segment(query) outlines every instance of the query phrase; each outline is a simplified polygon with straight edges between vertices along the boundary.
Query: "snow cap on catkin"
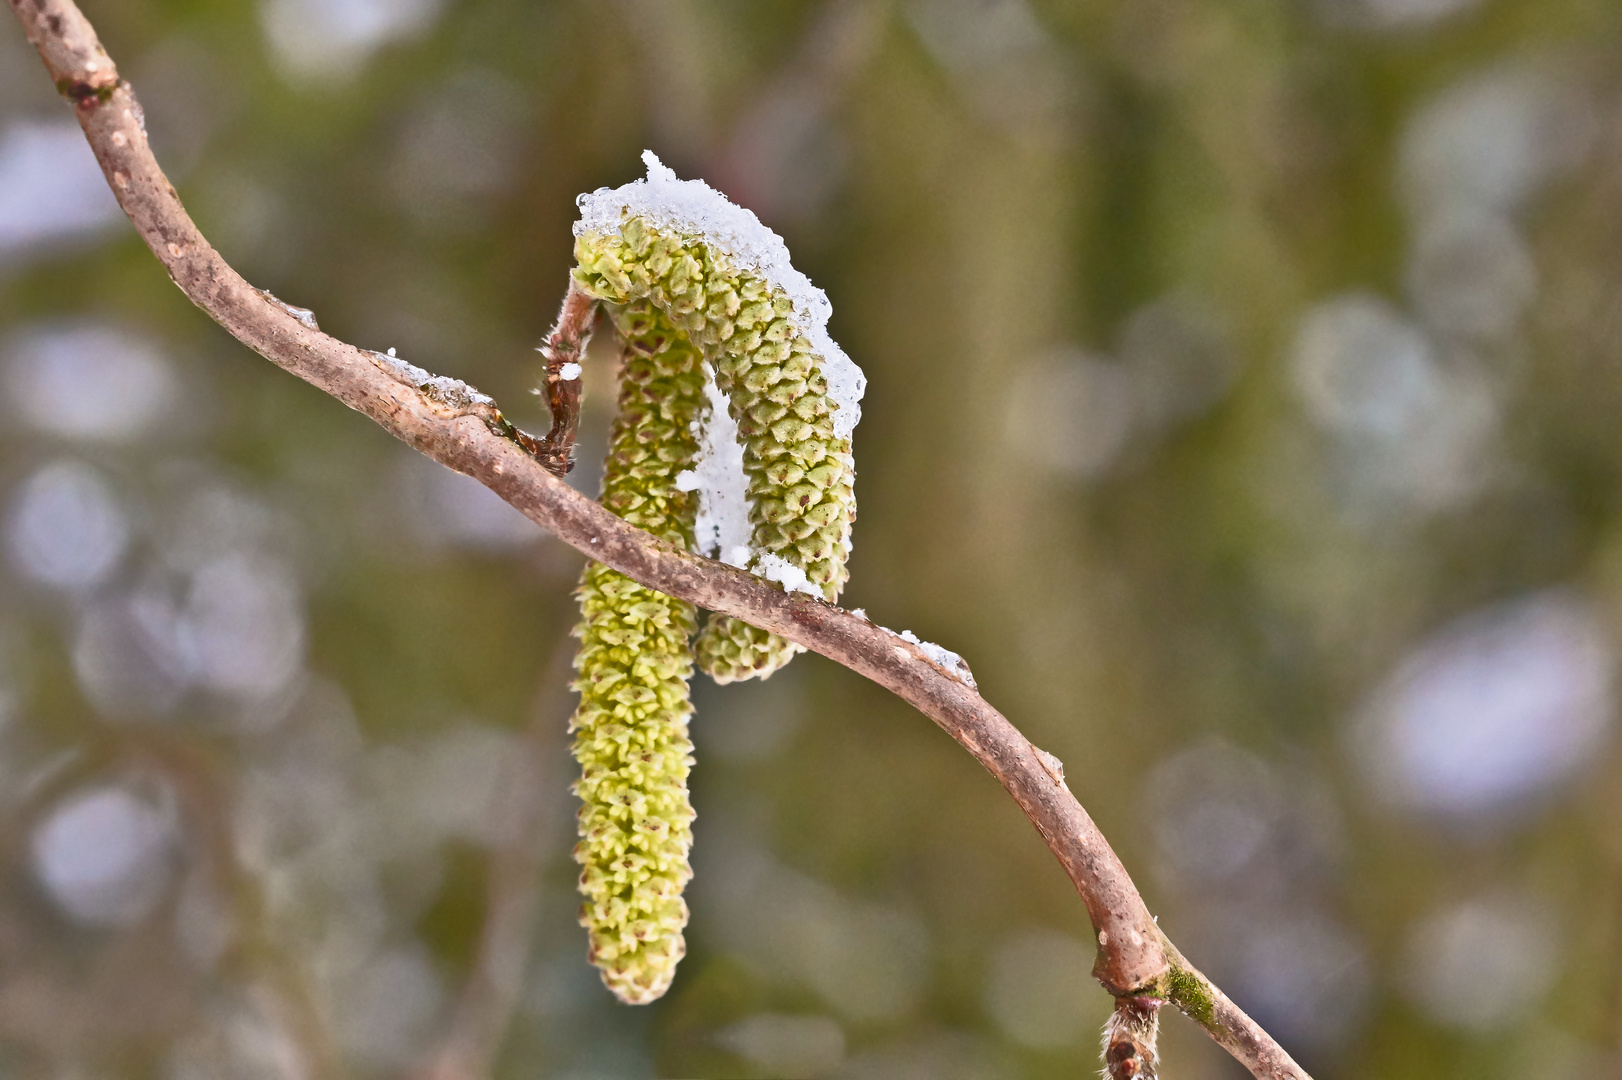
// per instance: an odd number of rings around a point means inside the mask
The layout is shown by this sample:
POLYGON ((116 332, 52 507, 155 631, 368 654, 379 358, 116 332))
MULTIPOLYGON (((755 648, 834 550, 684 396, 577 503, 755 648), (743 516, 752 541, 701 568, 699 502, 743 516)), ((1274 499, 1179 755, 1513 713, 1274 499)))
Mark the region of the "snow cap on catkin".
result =
MULTIPOLYGON (((833 601, 846 579, 851 527, 855 517, 851 439, 866 378, 827 334, 828 299, 791 265, 782 239, 701 181, 681 181, 650 152, 647 179, 580 196, 581 220, 575 225, 578 284, 591 294, 614 305, 648 299, 703 352, 719 394, 725 394, 727 417, 712 412, 699 428, 712 449, 730 420, 742 445, 742 473, 700 459, 680 483, 697 492, 705 527, 699 534, 700 551, 749 568, 786 586, 833 601), (737 516, 747 511, 747 546, 726 539, 745 535, 737 516)), ((694 647, 698 665, 720 683, 772 673, 800 649, 779 637, 725 616, 713 616, 694 647)))
POLYGON ((832 309, 825 292, 792 266, 786 243, 751 211, 737 205, 700 179, 681 181, 652 151, 644 151, 641 157, 648 170, 646 178, 615 188, 602 188, 577 198, 581 216, 572 229, 576 237, 616 235, 626 221, 637 217, 656 230, 703 243, 716 257, 728 260, 736 270, 759 279, 789 302, 788 320, 806 336, 828 386, 827 392, 838 407, 834 426, 837 437, 849 438, 861 416, 859 404, 867 386, 864 373, 828 335, 827 325, 832 309))

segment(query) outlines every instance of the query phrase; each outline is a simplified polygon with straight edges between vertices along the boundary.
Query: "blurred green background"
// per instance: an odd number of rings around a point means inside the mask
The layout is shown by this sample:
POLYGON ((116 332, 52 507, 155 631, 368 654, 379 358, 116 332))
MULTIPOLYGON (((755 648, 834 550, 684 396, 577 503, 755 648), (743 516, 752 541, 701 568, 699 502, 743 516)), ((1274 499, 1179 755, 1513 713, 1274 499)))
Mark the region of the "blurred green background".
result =
MULTIPOLYGON (((567 282, 575 194, 639 177, 643 147, 758 212, 835 305, 831 331, 870 378, 856 441, 861 512, 846 603, 965 654, 988 698, 1055 755, 1176 942, 1319 1077, 1546 1078, 1622 1073, 1622 766, 1615 732, 1622 540, 1622 4, 1596 0, 84 0, 106 45, 142 98, 154 148, 204 232, 240 271, 345 339, 475 383, 529 430, 545 430, 534 352, 567 282)), ((668 997, 648 1008, 619 1007, 597 981, 576 923, 564 675, 578 557, 486 494, 238 346, 181 297, 114 207, 66 107, 9 19, 0 24, 0 1077, 304 1078, 493 1076, 1002 1078, 1092 1075, 1107 998, 1087 977, 1093 952, 1082 904, 1016 806, 966 753, 900 701, 814 655, 762 685, 696 686, 696 833, 689 954, 668 997)), ((578 486, 595 495, 614 361, 606 327, 593 350, 578 486)), ((1166 1019, 1165 1074, 1178 1080, 1241 1074, 1191 1023, 1166 1019)))

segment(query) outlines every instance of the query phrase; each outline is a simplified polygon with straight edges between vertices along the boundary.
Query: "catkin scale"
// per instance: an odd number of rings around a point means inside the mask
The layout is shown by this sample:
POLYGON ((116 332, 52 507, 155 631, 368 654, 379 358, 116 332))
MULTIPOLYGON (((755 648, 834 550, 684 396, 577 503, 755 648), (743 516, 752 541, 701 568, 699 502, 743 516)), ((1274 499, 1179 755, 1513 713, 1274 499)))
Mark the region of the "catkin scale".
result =
MULTIPOLYGON (((581 864, 582 924, 589 930, 589 958, 600 968, 605 985, 627 1004, 649 1003, 665 992, 686 949, 682 933, 689 915, 681 890, 689 879, 692 811, 685 783, 693 760, 688 728, 695 608, 594 562, 586 567, 578 593, 584 618, 576 633, 583 640, 575 662, 580 702, 570 726, 581 774, 573 789, 581 801, 576 859, 581 864)), ((659 309, 642 300, 609 309, 624 346, 618 408, 605 465, 602 504, 624 519, 683 547, 692 545, 695 495, 678 489, 676 474, 690 467, 698 447, 693 425, 703 406, 705 377, 698 352, 659 309)))
MULTIPOLYGON (((801 572, 824 600, 835 601, 846 579, 850 529, 855 517, 850 439, 836 434, 832 416, 837 409, 809 337, 790 320, 795 305, 784 290, 739 267, 699 237, 676 235, 639 216, 626 213, 616 233, 587 232, 577 237, 575 281, 590 294, 615 305, 646 299, 666 314, 707 357, 739 430, 750 497, 751 546, 756 553, 771 553, 801 572)), ((780 637, 730 616, 712 615, 693 646, 699 668, 721 683, 771 674, 802 649, 780 637)))

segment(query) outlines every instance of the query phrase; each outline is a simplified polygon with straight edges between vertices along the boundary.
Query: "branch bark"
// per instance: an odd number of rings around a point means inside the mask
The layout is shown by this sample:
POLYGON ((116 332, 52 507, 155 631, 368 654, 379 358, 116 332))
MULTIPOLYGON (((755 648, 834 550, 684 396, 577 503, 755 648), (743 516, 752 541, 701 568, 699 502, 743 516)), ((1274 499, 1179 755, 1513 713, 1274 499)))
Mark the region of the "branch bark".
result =
POLYGON ((1121 862, 1069 788, 1051 755, 1039 750, 959 676, 933 663, 918 646, 849 611, 780 588, 738 569, 693 555, 626 523, 553 475, 539 455, 539 442, 506 424, 492 401, 472 390, 330 337, 252 287, 224 261, 197 229, 149 149, 138 101, 72 0, 8 0, 59 89, 74 104, 76 115, 119 203, 181 291, 238 340, 268 360, 368 416, 400 440, 451 469, 472 476, 572 547, 650 587, 775 632, 870 679, 912 704, 961 744, 1008 790, 1062 865, 1085 905, 1100 943, 1093 974, 1111 995, 1156 996, 1174 1002, 1257 1077, 1310 1080, 1269 1035, 1184 961, 1159 930, 1121 862))
POLYGON ((596 301, 571 279, 556 325, 538 350, 547 361, 543 383, 544 391, 553 419, 541 453, 537 455, 554 475, 563 476, 573 467, 572 456, 578 429, 581 388, 580 367, 590 338, 597 309, 596 301), (572 365, 573 372, 564 371, 572 365))

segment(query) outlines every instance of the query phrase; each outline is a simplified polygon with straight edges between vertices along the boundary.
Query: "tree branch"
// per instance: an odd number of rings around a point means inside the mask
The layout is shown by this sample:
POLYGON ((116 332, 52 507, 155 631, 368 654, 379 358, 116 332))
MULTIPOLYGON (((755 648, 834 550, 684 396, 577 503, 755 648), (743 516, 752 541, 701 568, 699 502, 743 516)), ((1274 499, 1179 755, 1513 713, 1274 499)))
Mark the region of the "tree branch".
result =
POLYGON ((591 333, 597 309, 595 300, 571 279, 556 325, 538 350, 547 361, 543 385, 552 418, 552 424, 539 457, 554 475, 564 476, 572 467, 572 455, 578 427, 581 390, 580 368, 591 333))
POLYGON ((1112 995, 1159 996, 1176 1004, 1259 1078, 1308 1078, 1272 1038, 1186 963, 1160 932, 1123 865, 1066 785, 1053 757, 1039 750, 959 676, 931 662, 919 647, 851 612, 778 587, 741 570, 693 555, 624 522, 559 479, 534 455, 536 441, 505 424, 490 399, 464 386, 333 339, 261 294, 232 269, 199 233, 149 149, 138 103, 98 41, 92 27, 70 0, 8 0, 61 92, 73 101, 79 122, 121 206, 183 293, 245 346, 371 418, 399 439, 449 468, 476 478, 534 521, 588 556, 662 592, 766 628, 854 670, 913 704, 969 751, 1012 795, 1069 875, 1090 915, 1100 946, 1093 974, 1112 995))

